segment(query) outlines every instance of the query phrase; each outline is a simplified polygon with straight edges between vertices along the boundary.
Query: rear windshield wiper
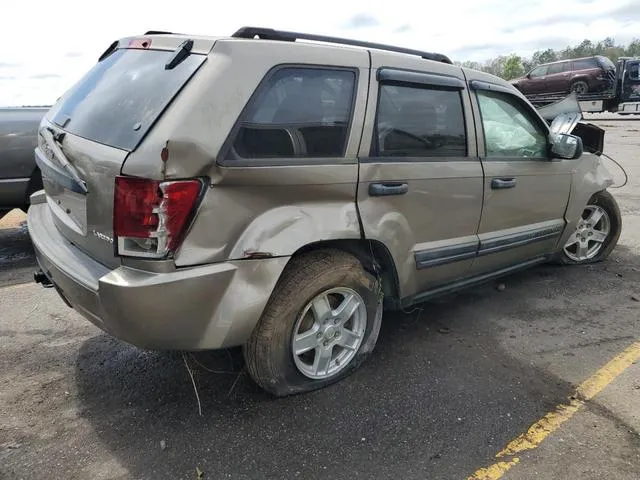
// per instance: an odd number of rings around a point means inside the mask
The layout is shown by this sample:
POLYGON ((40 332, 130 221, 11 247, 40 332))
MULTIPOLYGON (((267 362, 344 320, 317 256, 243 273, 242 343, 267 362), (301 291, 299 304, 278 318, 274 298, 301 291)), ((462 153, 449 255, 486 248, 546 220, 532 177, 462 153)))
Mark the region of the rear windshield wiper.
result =
POLYGON ((61 149, 55 136, 55 131, 49 128, 45 128, 40 132, 47 143, 52 150, 55 156, 64 168, 83 191, 84 194, 89 193, 85 182, 81 179, 73 165, 69 161, 61 149))
POLYGON ((193 46, 194 40, 188 39, 178 46, 174 52, 174 54, 170 60, 165 64, 165 69, 170 70, 174 68, 178 65, 185 59, 189 56, 193 46))

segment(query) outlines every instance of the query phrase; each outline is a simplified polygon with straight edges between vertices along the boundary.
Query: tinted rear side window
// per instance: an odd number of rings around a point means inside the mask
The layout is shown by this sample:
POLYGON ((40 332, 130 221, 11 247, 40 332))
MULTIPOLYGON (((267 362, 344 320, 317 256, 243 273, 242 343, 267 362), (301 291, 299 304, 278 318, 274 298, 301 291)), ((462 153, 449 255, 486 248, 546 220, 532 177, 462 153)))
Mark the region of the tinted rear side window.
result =
POLYGON ((466 131, 460 90, 448 90, 440 88, 416 87, 382 84, 380 90, 376 124, 378 156, 414 157, 453 157, 466 156, 467 150, 466 131))
POLYGON ((245 111, 228 157, 250 159, 285 158, 328 158, 344 156, 352 111, 356 81, 355 71, 346 70, 300 67, 280 68, 263 83, 245 111))
POLYGON ((573 62, 573 66, 574 70, 583 70, 587 69, 598 68, 599 66, 595 58, 587 58, 589 59, 585 59, 575 60, 573 62))
POLYGON ((206 57, 202 55, 191 54, 173 69, 166 70, 165 65, 175 54, 171 51, 119 49, 93 67, 64 97, 52 110, 51 115, 53 122, 75 135, 103 144, 126 150, 133 150, 154 122, 181 88, 203 62, 206 57))
POLYGON ((570 68, 570 63, 566 62, 562 62, 560 63, 552 64, 548 66, 548 69, 547 74, 551 75, 561 73, 569 70, 570 68))

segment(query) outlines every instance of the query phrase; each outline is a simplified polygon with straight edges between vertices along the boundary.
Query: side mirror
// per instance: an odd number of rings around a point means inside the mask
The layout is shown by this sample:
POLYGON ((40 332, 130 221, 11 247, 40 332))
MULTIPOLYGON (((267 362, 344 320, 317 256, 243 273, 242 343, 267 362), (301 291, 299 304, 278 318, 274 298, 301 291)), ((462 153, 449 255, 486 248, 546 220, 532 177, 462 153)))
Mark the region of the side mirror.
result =
POLYGON ((552 153, 554 158, 571 159, 578 159, 583 153, 583 143, 581 138, 573 135, 563 133, 561 134, 557 134, 552 137, 552 153))

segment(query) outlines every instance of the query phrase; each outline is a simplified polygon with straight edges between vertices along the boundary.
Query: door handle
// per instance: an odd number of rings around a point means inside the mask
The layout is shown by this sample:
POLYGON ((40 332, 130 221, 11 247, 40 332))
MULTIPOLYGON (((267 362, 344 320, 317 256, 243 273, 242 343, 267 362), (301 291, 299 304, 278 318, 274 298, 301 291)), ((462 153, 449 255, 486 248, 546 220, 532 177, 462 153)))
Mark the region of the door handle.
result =
POLYGON ((369 196, 381 196, 400 195, 405 195, 408 191, 408 183, 371 183, 369 186, 369 196))
POLYGON ((494 189, 504 189, 513 188, 517 185, 515 184, 517 183, 515 178, 494 178, 491 183, 491 188, 494 189))

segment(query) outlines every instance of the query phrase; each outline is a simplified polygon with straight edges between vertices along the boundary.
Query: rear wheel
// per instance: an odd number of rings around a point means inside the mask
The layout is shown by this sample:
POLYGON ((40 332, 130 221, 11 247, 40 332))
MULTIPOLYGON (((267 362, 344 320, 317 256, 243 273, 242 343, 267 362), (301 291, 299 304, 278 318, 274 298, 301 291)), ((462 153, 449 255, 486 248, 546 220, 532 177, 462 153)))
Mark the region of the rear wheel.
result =
POLYGON ((576 229, 568 239, 558 257, 561 264, 583 264, 599 262, 607 258, 616 245, 620 235, 622 222, 619 208, 614 198, 609 192, 603 191, 593 196, 585 208, 577 224, 576 229))
POLYGON ((580 94, 584 94, 588 93, 589 88, 587 83, 584 81, 580 80, 575 82, 571 85, 571 91, 580 95, 580 94))
POLYGON ((361 364, 374 348, 380 328, 382 313, 382 294, 379 282, 374 276, 365 271, 357 259, 342 251, 324 250, 309 253, 293 259, 283 274, 262 317, 244 348, 244 355, 249 373, 255 382, 270 393, 281 396, 305 392, 321 388, 345 378, 361 364))

